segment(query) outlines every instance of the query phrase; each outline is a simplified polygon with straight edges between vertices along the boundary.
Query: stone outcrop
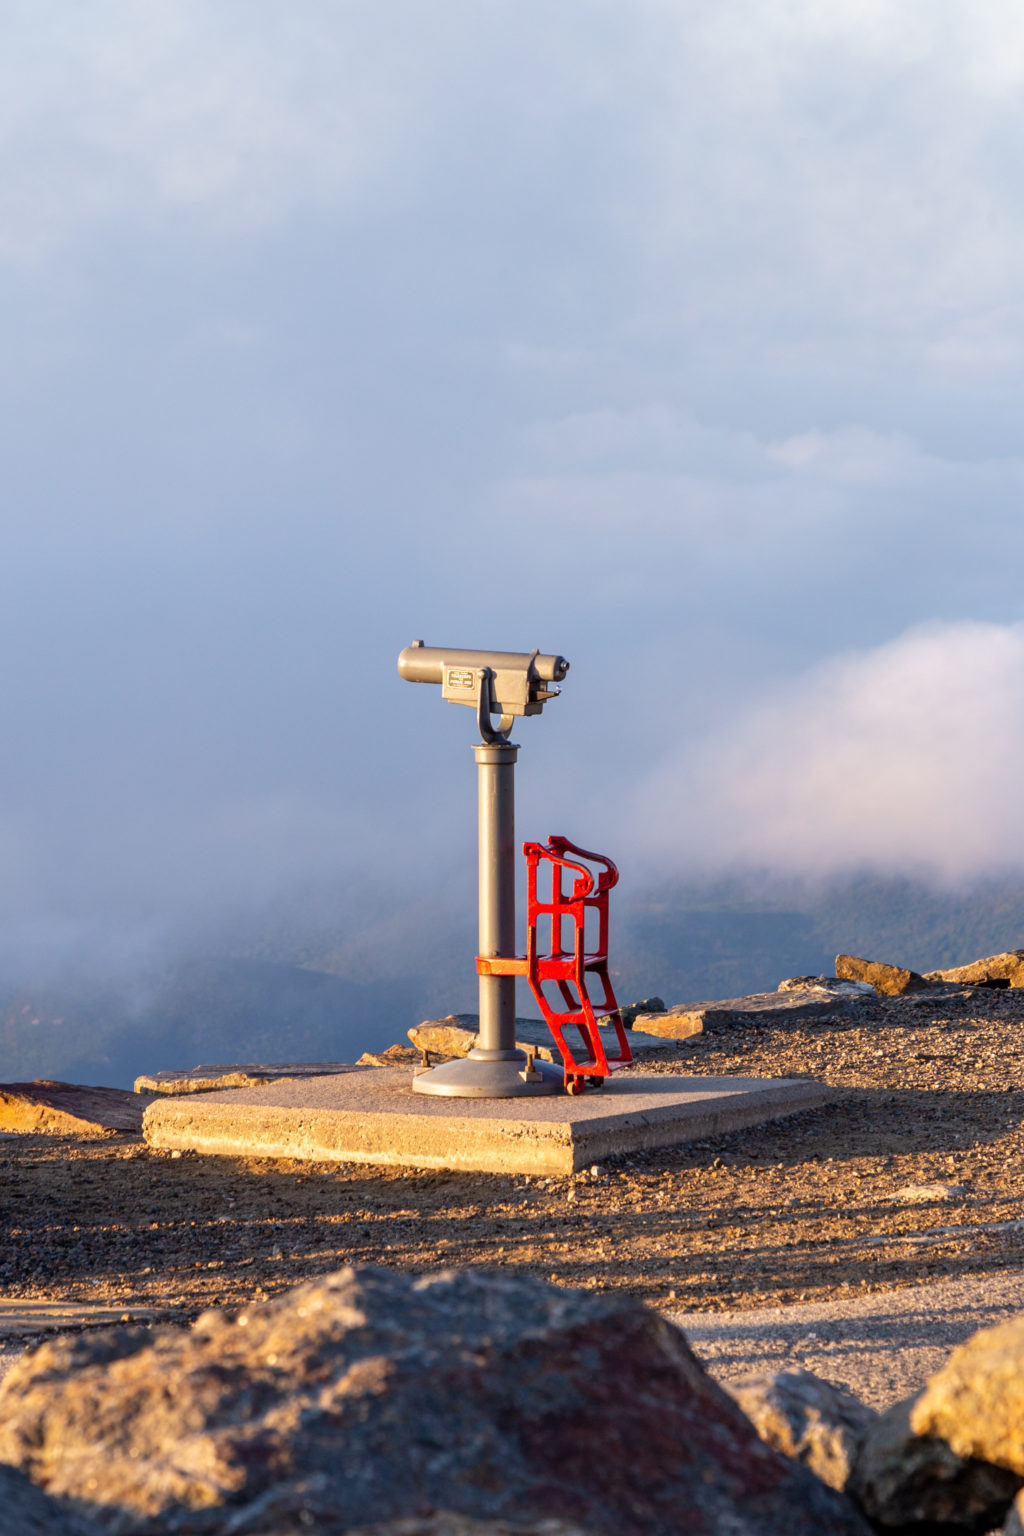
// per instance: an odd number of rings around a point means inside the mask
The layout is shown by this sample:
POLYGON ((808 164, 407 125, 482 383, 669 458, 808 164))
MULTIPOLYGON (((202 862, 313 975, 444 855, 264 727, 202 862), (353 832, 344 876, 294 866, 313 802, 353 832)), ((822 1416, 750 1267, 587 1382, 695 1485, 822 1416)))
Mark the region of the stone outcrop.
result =
POLYGON ((836 955, 835 967, 837 978, 868 983, 880 994, 893 996, 927 989, 928 983, 925 978, 912 970, 877 961, 872 961, 845 954, 836 955))
MULTIPOLYGON (((735 1403, 704 1371, 673 1324, 630 1298, 562 1289, 524 1276, 448 1271, 421 1279, 383 1270, 349 1268, 233 1316, 207 1312, 188 1330, 124 1329, 46 1344, 13 1368, 0 1390, 0 1459, 16 1466, 54 1497, 80 1502, 109 1536, 146 1536, 187 1530, 191 1536, 245 1536, 305 1528, 325 1533, 420 1520, 443 1509, 472 1519, 526 1523, 558 1519, 593 1536, 703 1536, 728 1531, 747 1536, 868 1536, 861 1516, 846 1499, 761 1440, 735 1403)), ((459 1530, 419 1524, 404 1531, 459 1530)))
MULTIPOLYGON (((433 1055, 448 1057, 464 1057, 475 1046, 479 1025, 479 1015, 453 1014, 440 1019, 425 1021, 407 1031, 408 1037, 418 1051, 427 1050, 433 1055)), ((516 1019, 517 1031, 523 1021, 516 1019)))
MULTIPOLYGON (((425 1022, 408 1030, 408 1037, 419 1052, 425 1049, 434 1057, 465 1057, 477 1044, 479 1021, 478 1015, 453 1015, 444 1019, 425 1022)), ((561 1056, 545 1020, 516 1019, 516 1044, 521 1049, 534 1052, 540 1060, 561 1064, 561 1056)), ((644 1022, 649 1016, 657 1020, 662 1014, 637 1016, 629 1029, 637 1031, 637 1039, 630 1039, 634 1055, 642 1055, 671 1048, 670 1040, 650 1038, 644 1022)), ((617 1043, 612 1028, 607 1026, 605 1048, 608 1053, 617 1053, 617 1043)))
POLYGON ((661 997, 655 996, 629 1004, 621 1005, 619 1011, 624 1028, 628 1029, 632 1028, 635 1018, 639 1015, 656 1014, 666 1012, 666 1005, 661 997))
POLYGON ((979 1332, 953 1352, 944 1366, 931 1378, 912 1408, 911 1423, 915 1434, 941 1437, 958 1456, 983 1459, 1024 1478, 1024 1316, 979 1332))
POLYGON ((944 1439, 916 1433, 914 1425, 915 1398, 888 1409, 866 1430, 847 1487, 876 1527, 894 1532, 903 1530, 959 1532, 982 1536, 1003 1521, 1020 1483, 1020 1478, 987 1462, 958 1455, 944 1439))
POLYGON ((633 1016, 629 1026, 631 1048, 635 1052, 643 1049, 645 1037, 671 1042, 684 1040, 701 1033, 704 1027, 703 1017, 699 1009, 688 1004, 670 1009, 649 1013, 638 1013, 633 1016))
POLYGON ((193 1069, 159 1071, 137 1077, 134 1084, 136 1093, 177 1095, 258 1086, 287 1079, 323 1076, 353 1071, 353 1063, 314 1062, 297 1064, 277 1063, 219 1064, 197 1066, 193 1069))
POLYGON ((801 1368, 772 1375, 759 1375, 726 1384, 726 1390, 733 1396, 764 1441, 809 1468, 828 1485, 840 1491, 846 1487, 857 1450, 876 1413, 847 1392, 801 1368))
POLYGON ((978 1534, 994 1529, 1005 1517, 1005 1536, 1024 1536, 1024 1408, 1024 1316, 979 1332, 958 1348, 915 1397, 888 1410, 868 1429, 857 1453, 848 1488, 877 1527, 884 1530, 939 1528, 978 1534))
POLYGON ((793 991, 812 992, 823 992, 840 999, 861 996, 877 996, 876 989, 871 985, 864 982, 841 979, 837 977, 821 975, 813 976, 808 975, 787 978, 780 982, 777 989, 780 993, 793 991))
MULTIPOLYGON (((479 1016, 475 1014, 456 1014, 437 1020, 429 1020, 407 1030, 408 1036, 417 1050, 426 1049, 432 1056, 465 1057, 478 1044, 479 1016)), ((560 1059, 550 1031, 544 1020, 516 1018, 516 1044, 522 1049, 533 1050, 540 1059, 550 1061, 560 1059)))
POLYGON ((841 991, 814 986, 803 988, 751 994, 743 997, 678 1004, 663 1013, 637 1016, 632 1025, 633 1033, 646 1031, 673 1038, 684 1038, 691 1034, 723 1030, 758 1019, 770 1023, 829 1017, 863 1006, 876 995, 870 990, 848 988, 841 991))
MULTIPOLYGON (((383 1050, 363 1052, 357 1061, 356 1066, 402 1066, 414 1069, 423 1065, 423 1052, 411 1046, 395 1044, 383 1050)), ((446 1057, 433 1056, 430 1065, 436 1065, 446 1057)))
POLYGON ((1000 986, 1018 988, 1024 987, 1024 950, 1018 949, 982 958, 963 966, 925 973, 925 981, 952 983, 971 986, 1000 986))
POLYGON ((0 1130, 34 1133, 91 1135, 120 1132, 140 1133, 145 1109, 153 1096, 118 1089, 86 1086, 46 1080, 34 1082, 0 1084, 0 1130))

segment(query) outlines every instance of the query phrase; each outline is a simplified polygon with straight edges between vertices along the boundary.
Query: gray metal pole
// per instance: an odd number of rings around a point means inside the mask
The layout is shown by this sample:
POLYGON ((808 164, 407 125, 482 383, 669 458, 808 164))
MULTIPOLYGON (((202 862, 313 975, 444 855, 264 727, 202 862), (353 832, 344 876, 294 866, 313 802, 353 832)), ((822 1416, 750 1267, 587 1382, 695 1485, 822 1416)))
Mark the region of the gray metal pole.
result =
MULTIPOLYGON (((479 954, 483 957, 512 957, 516 949, 515 880, 514 773, 519 748, 512 743, 479 744, 473 747, 478 770, 479 882, 479 954)), ((479 976, 479 1033, 476 1054, 491 1059, 517 1059, 515 1044, 515 978, 511 976, 479 976)))
MULTIPOLYGON (((477 1042, 467 1056, 418 1073, 413 1080, 413 1091, 422 1094, 490 1098, 536 1096, 562 1092, 563 1070, 546 1062, 535 1061, 531 1068, 523 1051, 516 1046, 515 976, 482 976, 478 976, 480 1021, 477 1042)), ((479 953, 482 958, 512 957, 516 954, 514 772, 519 747, 505 741, 480 743, 474 747, 478 778, 479 884, 479 953)))

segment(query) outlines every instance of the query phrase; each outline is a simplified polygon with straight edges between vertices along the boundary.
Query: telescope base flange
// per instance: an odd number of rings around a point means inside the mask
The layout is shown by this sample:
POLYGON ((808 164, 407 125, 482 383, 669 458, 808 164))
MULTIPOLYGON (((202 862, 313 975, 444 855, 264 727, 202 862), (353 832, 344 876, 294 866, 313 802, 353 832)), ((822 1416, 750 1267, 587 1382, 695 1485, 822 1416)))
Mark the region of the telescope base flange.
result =
POLYGON ((474 1059, 472 1055, 444 1063, 434 1068, 419 1072, 414 1076, 412 1085, 414 1093, 465 1098, 513 1098, 557 1094, 564 1092, 564 1076, 562 1069, 547 1062, 535 1060, 528 1073, 526 1053, 517 1051, 510 1054, 514 1059, 474 1059))

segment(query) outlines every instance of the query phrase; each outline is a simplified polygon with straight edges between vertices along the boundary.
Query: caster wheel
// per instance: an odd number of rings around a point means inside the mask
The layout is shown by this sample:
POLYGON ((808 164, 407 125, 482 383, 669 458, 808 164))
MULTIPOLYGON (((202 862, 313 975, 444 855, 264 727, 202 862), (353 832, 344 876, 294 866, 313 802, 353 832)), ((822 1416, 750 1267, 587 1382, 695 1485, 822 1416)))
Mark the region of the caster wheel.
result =
POLYGON ((591 1088, 596 1089, 603 1089, 606 1079, 602 1076, 590 1076, 587 1080, 591 1088))
POLYGON ((570 1078, 567 1087, 567 1092, 574 1097, 585 1093, 585 1084, 582 1078, 574 1076, 570 1078))

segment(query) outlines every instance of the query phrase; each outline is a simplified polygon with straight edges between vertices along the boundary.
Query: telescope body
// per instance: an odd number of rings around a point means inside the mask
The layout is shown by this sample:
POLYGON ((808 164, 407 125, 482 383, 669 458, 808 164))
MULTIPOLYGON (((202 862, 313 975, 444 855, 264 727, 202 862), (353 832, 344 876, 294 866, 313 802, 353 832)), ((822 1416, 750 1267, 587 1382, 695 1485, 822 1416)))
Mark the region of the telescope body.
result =
POLYGON ((569 663, 561 656, 532 653, 517 653, 428 646, 418 643, 405 648, 398 657, 398 670, 404 679, 413 682, 443 684, 445 667, 477 670, 486 668, 496 671, 531 671, 537 680, 549 682, 561 682, 567 674, 569 663))
POLYGON ((483 699, 489 708, 507 718, 539 714, 545 702, 561 691, 544 685, 563 681, 569 669, 569 662, 561 655, 474 650, 459 648, 429 647, 417 642, 401 651, 398 660, 398 671, 407 681, 441 685, 445 700, 477 707, 483 699))

